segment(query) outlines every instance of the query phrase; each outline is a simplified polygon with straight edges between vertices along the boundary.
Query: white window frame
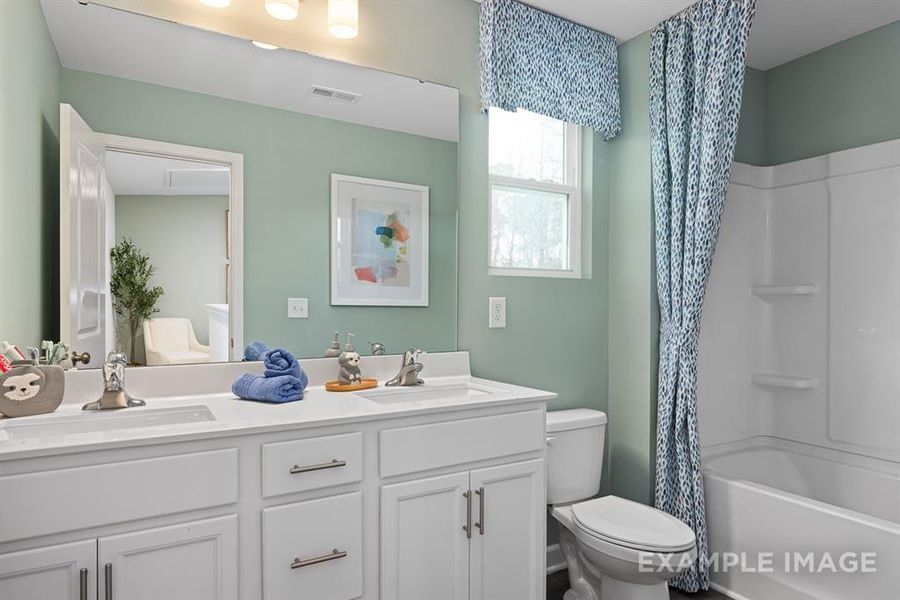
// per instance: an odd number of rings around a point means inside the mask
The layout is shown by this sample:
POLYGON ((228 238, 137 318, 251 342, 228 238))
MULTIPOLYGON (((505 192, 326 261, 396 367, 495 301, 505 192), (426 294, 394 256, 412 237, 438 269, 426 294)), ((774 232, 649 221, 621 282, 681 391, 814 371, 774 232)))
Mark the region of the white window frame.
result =
POLYGON ((571 123, 565 123, 566 129, 566 181, 573 184, 560 184, 532 179, 489 174, 488 231, 488 275, 495 276, 541 277, 564 278, 582 278, 582 205, 581 166, 582 158, 581 127, 571 123), (542 269, 499 267, 491 266, 490 233, 493 229, 493 190, 495 186, 563 194, 568 197, 568 233, 569 269, 542 269))

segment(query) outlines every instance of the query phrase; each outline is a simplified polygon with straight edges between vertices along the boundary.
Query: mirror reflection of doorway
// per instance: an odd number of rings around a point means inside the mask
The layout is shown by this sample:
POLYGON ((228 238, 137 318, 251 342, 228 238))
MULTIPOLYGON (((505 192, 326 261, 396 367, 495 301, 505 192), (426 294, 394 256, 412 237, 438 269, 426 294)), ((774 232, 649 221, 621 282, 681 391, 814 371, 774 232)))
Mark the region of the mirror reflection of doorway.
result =
MULTIPOLYGON (((130 247, 147 258, 153 269, 153 276, 149 284, 162 290, 153 314, 146 317, 137 333, 133 362, 150 366, 158 365, 226 361, 228 357, 228 285, 227 216, 229 204, 229 170, 226 166, 187 161, 173 158, 113 151, 106 151, 106 171, 113 195, 107 232, 114 236, 109 245, 110 249, 130 247)), ((117 314, 114 345, 117 350, 130 351, 129 319, 117 314)))
POLYGON ((69 105, 61 105, 61 231, 66 239, 61 245, 61 339, 77 350, 91 353, 90 368, 101 365, 110 351, 125 352, 131 363, 148 366, 228 361, 242 341, 242 321, 239 309, 242 296, 241 241, 242 190, 232 182, 242 182, 242 157, 234 154, 132 138, 94 133, 69 105))

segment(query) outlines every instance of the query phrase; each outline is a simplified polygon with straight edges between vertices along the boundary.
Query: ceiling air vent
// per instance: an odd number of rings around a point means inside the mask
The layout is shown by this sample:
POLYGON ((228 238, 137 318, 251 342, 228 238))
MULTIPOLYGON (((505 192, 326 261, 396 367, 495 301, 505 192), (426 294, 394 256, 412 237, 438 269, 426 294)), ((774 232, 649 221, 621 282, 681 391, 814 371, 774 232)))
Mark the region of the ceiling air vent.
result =
POLYGON ((355 104, 361 98, 361 94, 318 85, 313 85, 310 92, 312 96, 320 98, 348 104, 355 104))

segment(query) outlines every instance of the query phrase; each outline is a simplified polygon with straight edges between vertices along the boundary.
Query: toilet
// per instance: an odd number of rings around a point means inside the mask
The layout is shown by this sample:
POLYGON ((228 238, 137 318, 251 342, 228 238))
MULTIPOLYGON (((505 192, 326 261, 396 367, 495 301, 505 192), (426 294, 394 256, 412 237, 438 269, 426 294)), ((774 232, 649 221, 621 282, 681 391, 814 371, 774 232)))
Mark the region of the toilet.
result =
POLYGON ((563 600, 665 600, 669 598, 667 581, 692 564, 696 554, 695 534, 688 526, 674 517, 649 506, 614 496, 595 498, 600 486, 607 416, 603 412, 586 409, 547 412, 547 498, 551 513, 560 525, 560 547, 568 567, 570 586, 563 600))

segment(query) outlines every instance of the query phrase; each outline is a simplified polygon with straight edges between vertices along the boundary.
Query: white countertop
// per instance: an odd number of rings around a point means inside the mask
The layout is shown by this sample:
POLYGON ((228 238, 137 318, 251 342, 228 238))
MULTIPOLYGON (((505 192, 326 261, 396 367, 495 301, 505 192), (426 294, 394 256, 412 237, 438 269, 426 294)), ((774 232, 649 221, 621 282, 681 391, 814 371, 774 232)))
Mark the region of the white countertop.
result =
POLYGON ((376 388, 362 393, 387 390, 404 393, 468 384, 489 388, 491 392, 469 397, 455 397, 401 400, 379 402, 351 392, 326 392, 323 385, 310 386, 301 401, 278 404, 242 400, 229 393, 215 393, 157 397, 142 395, 148 406, 111 411, 82 411, 79 403, 66 402, 55 413, 0 421, 0 461, 94 450, 196 440, 246 434, 346 424, 389 418, 438 413, 535 401, 547 401, 557 398, 554 393, 476 378, 466 375, 430 377, 424 385, 405 388, 376 388), (82 419, 112 418, 116 415, 182 407, 207 407, 215 420, 170 425, 81 432, 11 439, 4 429, 11 423, 17 425, 47 423, 63 420, 76 423, 82 419))

